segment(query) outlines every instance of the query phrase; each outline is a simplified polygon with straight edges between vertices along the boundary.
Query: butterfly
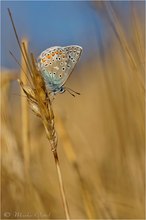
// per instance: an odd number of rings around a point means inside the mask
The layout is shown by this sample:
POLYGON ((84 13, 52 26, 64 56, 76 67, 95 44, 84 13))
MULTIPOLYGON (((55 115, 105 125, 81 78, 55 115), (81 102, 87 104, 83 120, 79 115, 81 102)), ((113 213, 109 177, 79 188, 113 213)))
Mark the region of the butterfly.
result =
POLYGON ((61 93, 65 92, 68 89, 63 86, 72 72, 79 59, 81 55, 82 49, 82 47, 76 45, 72 45, 70 46, 64 46, 66 47, 57 46, 51 47, 43 51, 38 58, 37 61, 38 68, 40 71, 44 80, 47 90, 48 90, 54 94, 61 93))

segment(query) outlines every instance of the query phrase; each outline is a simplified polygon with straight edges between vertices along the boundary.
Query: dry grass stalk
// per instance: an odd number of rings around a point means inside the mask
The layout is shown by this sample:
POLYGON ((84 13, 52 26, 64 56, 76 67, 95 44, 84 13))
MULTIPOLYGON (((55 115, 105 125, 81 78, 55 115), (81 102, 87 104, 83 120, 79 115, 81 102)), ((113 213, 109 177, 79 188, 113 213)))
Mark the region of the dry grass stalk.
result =
POLYGON ((144 49, 142 44, 143 44, 142 38, 142 34, 140 20, 139 22, 138 16, 136 12, 136 8, 135 7, 134 2, 132 2, 132 16, 133 20, 132 18, 133 31, 133 35, 135 42, 134 40, 134 45, 136 45, 136 49, 138 53, 136 54, 138 54, 137 59, 137 63, 139 59, 140 62, 140 64, 139 62, 141 69, 142 67, 142 72, 144 72, 145 66, 144 67, 145 58, 145 54, 144 49))
POLYGON ((41 74, 37 69, 36 70, 35 61, 32 53, 31 55, 31 62, 32 75, 31 77, 34 88, 29 87, 24 85, 22 81, 19 81, 22 88, 27 97, 28 102, 30 107, 36 115, 40 117, 44 126, 49 143, 54 156, 60 186, 60 190, 62 198, 65 214, 67 219, 70 219, 68 207, 63 185, 62 176, 60 168, 58 156, 57 151, 57 136, 54 125, 54 115, 50 98, 45 86, 44 82, 41 76, 41 74))
POLYGON ((40 117, 44 126, 46 133, 51 149, 53 153, 57 171, 59 183, 62 200, 65 213, 66 219, 70 219, 69 211, 67 201, 65 194, 61 171, 60 169, 59 160, 57 152, 57 136, 54 125, 54 115, 50 98, 45 86, 45 84, 41 74, 36 67, 36 63, 33 54, 30 54, 30 59, 24 42, 22 44, 22 48, 21 46, 15 26, 13 20, 10 10, 8 8, 8 11, 12 24, 18 44, 20 49, 26 66, 28 70, 30 75, 26 75, 27 79, 30 79, 30 82, 31 86, 26 86, 25 82, 21 81, 23 80, 18 80, 22 89, 26 95, 30 107, 35 114, 40 117))
MULTIPOLYGON (((143 78, 144 74, 144 68, 141 68, 142 67, 143 67, 142 63, 144 63, 143 58, 140 65, 140 71, 139 72, 139 68, 138 64, 137 59, 133 53, 131 48, 126 38, 126 36, 122 27, 122 25, 121 25, 117 15, 112 6, 110 2, 105 2, 104 4, 110 20, 113 26, 113 28, 117 36, 122 48, 123 48, 124 54, 126 55, 127 59, 128 63, 129 61, 129 66, 133 72, 133 77, 135 77, 135 80, 140 82, 142 90, 144 90, 143 78), (141 72, 141 74, 138 73, 141 72)), ((137 19, 136 15, 134 11, 134 5, 133 7, 133 12, 134 24, 135 26, 134 31, 138 33, 139 29, 138 31, 137 19)), ((140 52, 140 54, 142 50, 141 49, 140 38, 139 34, 135 34, 135 35, 137 39, 137 48, 140 52)), ((140 59, 140 56, 139 57, 140 59)))
POLYGON ((57 128, 59 135, 63 142, 63 148, 65 153, 68 160, 72 165, 75 170, 76 174, 77 173, 81 190, 82 197, 85 210, 86 214, 89 219, 94 219, 96 218, 96 214, 94 209, 94 205, 93 205, 91 196, 87 186, 82 175, 80 171, 80 168, 78 164, 77 157, 72 144, 69 138, 65 128, 63 124, 62 119, 58 117, 57 120, 57 128))
MULTIPOLYGON (((29 171, 30 157, 29 159, 30 153, 30 145, 29 128, 29 118, 28 103, 26 99, 23 96, 24 93, 22 89, 21 94, 21 106, 22 118, 21 116, 22 124, 22 143, 23 147, 24 163, 24 170, 26 177, 27 181, 29 178, 29 171)), ((25 62, 22 56, 21 61, 21 65, 23 68, 23 70, 21 70, 21 79, 25 85, 26 83, 27 85, 27 77, 25 73, 27 73, 27 67, 25 62)), ((28 46, 28 45, 27 41, 25 39, 26 50, 28 46)))
POLYGON ((121 44, 121 45, 126 52, 128 59, 131 64, 133 68, 137 69, 137 64, 133 55, 130 49, 128 44, 124 33, 122 29, 121 25, 113 8, 112 7, 111 3, 110 2, 106 2, 104 3, 108 14, 111 22, 112 22, 114 29, 115 30, 119 40, 121 44))

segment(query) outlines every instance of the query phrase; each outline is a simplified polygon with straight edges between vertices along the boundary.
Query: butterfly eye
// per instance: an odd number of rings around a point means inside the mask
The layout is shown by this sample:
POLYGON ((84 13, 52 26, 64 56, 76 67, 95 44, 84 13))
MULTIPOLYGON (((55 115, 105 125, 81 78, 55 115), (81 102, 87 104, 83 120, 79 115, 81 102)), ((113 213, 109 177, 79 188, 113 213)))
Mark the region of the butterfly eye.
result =
POLYGON ((60 73, 59 77, 61 78, 62 76, 60 73))
POLYGON ((51 62, 50 65, 52 64, 51 62))
POLYGON ((67 65, 68 68, 71 66, 67 65))
POLYGON ((57 73, 54 72, 53 74, 55 75, 57 73))
POLYGON ((65 70, 64 66, 62 69, 63 70, 65 70))
POLYGON ((58 59, 60 60, 60 56, 58 59))

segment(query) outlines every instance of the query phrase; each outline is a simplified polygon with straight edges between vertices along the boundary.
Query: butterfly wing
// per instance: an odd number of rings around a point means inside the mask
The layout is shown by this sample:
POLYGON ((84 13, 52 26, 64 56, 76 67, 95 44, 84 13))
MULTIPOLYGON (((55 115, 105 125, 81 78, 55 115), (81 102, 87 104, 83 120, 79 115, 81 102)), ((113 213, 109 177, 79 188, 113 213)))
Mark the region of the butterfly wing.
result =
POLYGON ((65 56, 65 63, 64 68, 63 68, 59 71, 63 71, 59 73, 61 73, 61 77, 55 79, 55 83, 58 83, 59 81, 60 86, 64 85, 64 84, 72 72, 80 57, 81 56, 82 48, 76 45, 74 45, 65 47, 62 48, 65 56))
POLYGON ((63 51, 62 47, 58 46, 54 47, 49 48, 42 52, 38 59, 38 66, 41 72, 46 84, 47 88, 52 91, 57 89, 60 88, 62 73, 65 68, 65 66, 67 62, 67 58, 63 52, 63 51))
POLYGON ((58 46, 49 48, 42 52, 38 59, 38 66, 41 72, 46 84, 47 88, 52 91, 57 90, 64 84, 70 75, 74 68, 81 54, 82 50, 82 48, 78 46, 74 45, 73 46, 61 47, 58 46))

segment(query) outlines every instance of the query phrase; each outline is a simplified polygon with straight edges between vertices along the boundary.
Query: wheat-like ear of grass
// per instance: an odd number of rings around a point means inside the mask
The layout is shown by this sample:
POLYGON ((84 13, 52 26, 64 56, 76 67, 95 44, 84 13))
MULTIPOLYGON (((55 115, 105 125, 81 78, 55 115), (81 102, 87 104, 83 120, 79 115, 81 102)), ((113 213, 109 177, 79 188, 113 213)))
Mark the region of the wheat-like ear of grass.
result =
MULTIPOLYGON (((49 141, 50 146, 53 153, 57 171, 60 189, 64 209, 66 217, 66 219, 70 219, 68 206, 65 194, 65 192, 62 177, 57 150, 57 145, 58 141, 57 140, 57 136, 54 125, 54 115, 50 98, 45 86, 44 82, 39 71, 37 69, 35 64, 35 60, 33 54, 31 54, 31 59, 32 77, 31 75, 32 83, 34 88, 29 87, 25 87, 25 86, 22 81, 20 81, 20 85, 25 93, 27 97, 30 107, 36 115, 40 117, 44 126, 48 141, 49 141)), ((23 47, 25 48, 25 46, 23 43, 23 47)))
POLYGON ((45 84, 40 72, 39 71, 36 67, 36 63, 33 54, 28 55, 26 47, 24 41, 21 46, 16 30, 10 10, 8 8, 8 11, 12 24, 18 44, 25 64, 27 68, 30 75, 26 78, 30 78, 30 86, 24 84, 22 80, 18 80, 19 83, 27 98, 30 107, 35 114, 35 115, 40 117, 44 126, 47 138, 49 142, 49 144, 53 153, 54 158, 58 176, 59 184, 60 191, 62 199, 64 211, 65 213, 66 219, 70 219, 69 211, 67 201, 65 194, 64 186, 63 182, 62 177, 57 150, 57 136, 54 125, 54 115, 50 98, 45 86, 45 84))

